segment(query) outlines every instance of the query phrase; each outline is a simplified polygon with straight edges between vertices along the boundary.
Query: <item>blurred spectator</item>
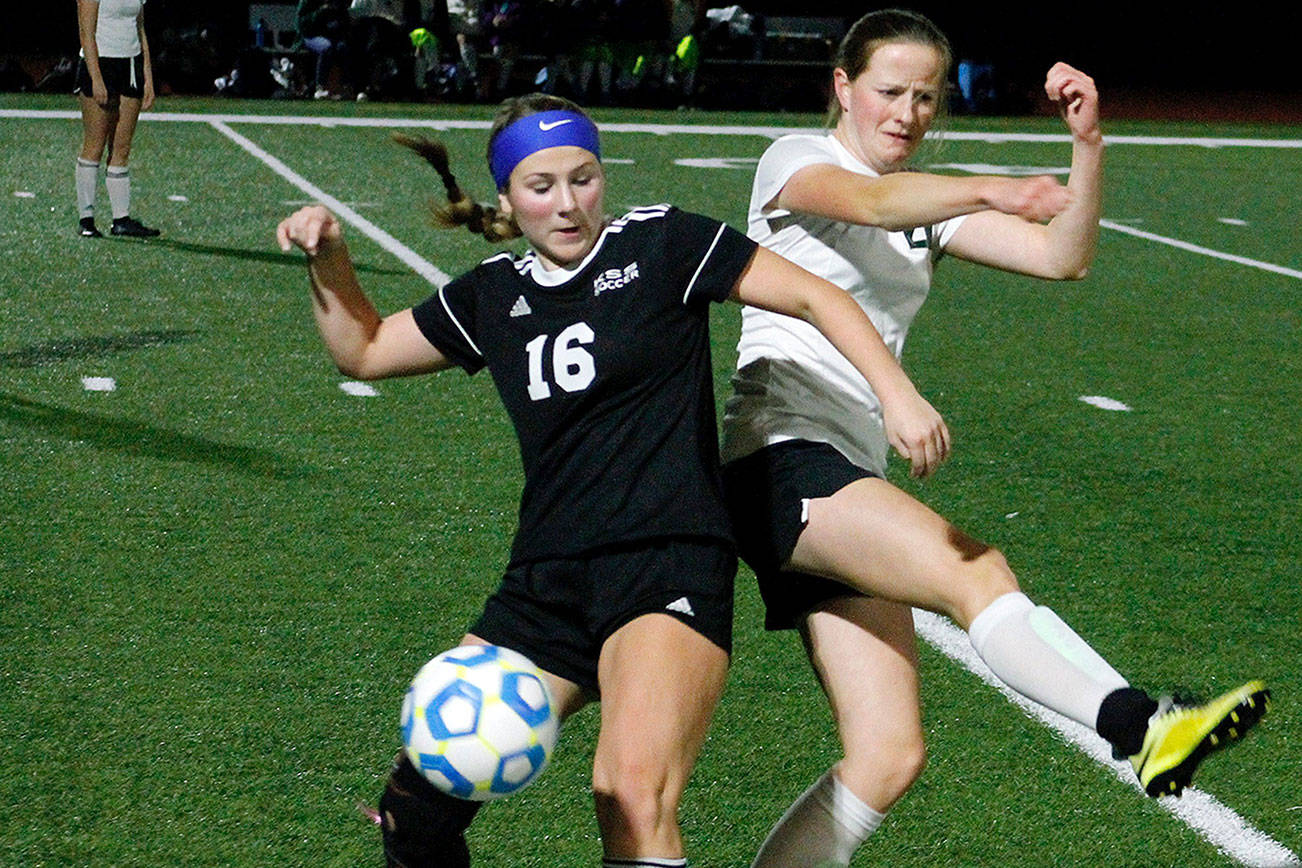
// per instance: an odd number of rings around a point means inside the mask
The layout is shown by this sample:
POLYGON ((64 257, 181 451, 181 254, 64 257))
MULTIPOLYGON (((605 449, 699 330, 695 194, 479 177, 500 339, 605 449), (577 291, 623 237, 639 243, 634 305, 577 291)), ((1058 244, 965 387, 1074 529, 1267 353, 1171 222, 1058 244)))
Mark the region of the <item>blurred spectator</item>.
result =
POLYGON ((957 65, 957 84, 960 98, 956 101, 961 112, 969 114, 991 113, 997 110, 999 101, 993 64, 969 59, 961 59, 957 65))
POLYGON ((699 34, 704 30, 705 12, 703 0, 673 0, 670 14, 669 51, 668 68, 665 78, 666 89, 685 105, 690 105, 695 94, 696 74, 699 67, 700 53, 699 34))
POLYGON ((577 69, 577 98, 580 103, 603 105, 612 102, 614 53, 606 38, 610 28, 613 0, 566 0, 566 18, 573 33, 573 44, 575 48, 574 63, 577 69), (592 88, 594 76, 597 82, 597 93, 593 95, 592 88))
POLYGON ((403 0, 352 0, 348 10, 352 20, 351 45, 355 60, 354 75, 358 100, 394 96, 405 89, 410 76, 403 78, 402 71, 407 61, 409 38, 403 0))
POLYGON ((667 0, 614 0, 611 27, 613 38, 612 48, 617 69, 615 88, 625 96, 637 95, 646 87, 657 89, 662 82, 667 58, 667 47, 670 31, 670 9, 667 0))
POLYGON ((495 80, 491 84, 491 89, 483 95, 494 100, 507 96, 510 91, 510 84, 520 52, 520 46, 525 34, 529 11, 521 0, 494 0, 486 5, 488 16, 488 41, 496 68, 495 80))
POLYGON ((348 42, 350 26, 349 0, 300 0, 297 9, 298 30, 303 47, 316 55, 313 94, 316 99, 329 98, 333 91, 347 93, 354 90, 351 80, 352 68, 348 42))
POLYGON ((446 9, 448 28, 456 43, 457 59, 453 68, 452 85, 457 95, 471 98, 479 92, 479 71, 478 56, 486 31, 486 25, 482 0, 446 0, 446 9))

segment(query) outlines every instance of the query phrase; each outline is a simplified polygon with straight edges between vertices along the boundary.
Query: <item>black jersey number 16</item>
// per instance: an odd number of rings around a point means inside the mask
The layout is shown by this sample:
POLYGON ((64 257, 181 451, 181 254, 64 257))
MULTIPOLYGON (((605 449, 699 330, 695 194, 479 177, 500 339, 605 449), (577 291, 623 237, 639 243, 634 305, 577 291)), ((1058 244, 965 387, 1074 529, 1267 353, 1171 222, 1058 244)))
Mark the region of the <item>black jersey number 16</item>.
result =
MULTIPOLYGON (((566 392, 579 392, 590 386, 595 377, 595 365, 593 357, 582 345, 593 343, 595 336, 591 328, 584 322, 578 322, 562 330, 551 344, 552 380, 566 392)), ((551 335, 542 334, 530 341, 525 348, 528 355, 528 394, 534 402, 551 397, 551 388, 544 371, 544 358, 551 335)))

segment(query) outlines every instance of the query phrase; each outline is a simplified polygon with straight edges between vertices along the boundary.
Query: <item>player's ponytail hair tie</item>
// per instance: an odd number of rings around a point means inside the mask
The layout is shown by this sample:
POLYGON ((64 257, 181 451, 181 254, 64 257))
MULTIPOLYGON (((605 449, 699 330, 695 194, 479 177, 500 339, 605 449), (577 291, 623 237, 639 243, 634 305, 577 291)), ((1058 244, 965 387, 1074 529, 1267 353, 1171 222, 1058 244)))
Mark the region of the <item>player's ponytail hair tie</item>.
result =
POLYGON ((577 146, 589 151, 600 161, 599 137, 596 126, 587 116, 577 112, 561 109, 530 114, 518 119, 503 129, 493 138, 490 149, 490 166, 492 175, 499 191, 506 190, 512 170, 523 160, 534 153, 548 148, 560 146, 577 146))

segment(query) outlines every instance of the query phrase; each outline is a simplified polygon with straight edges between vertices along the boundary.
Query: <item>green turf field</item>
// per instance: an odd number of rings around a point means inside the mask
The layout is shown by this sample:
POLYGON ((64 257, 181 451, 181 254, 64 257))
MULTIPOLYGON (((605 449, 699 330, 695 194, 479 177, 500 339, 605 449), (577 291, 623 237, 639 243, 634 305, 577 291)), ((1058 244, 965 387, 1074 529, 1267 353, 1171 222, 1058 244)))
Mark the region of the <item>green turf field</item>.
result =
MULTIPOLYGON (((377 125, 146 119, 133 151, 134 215, 164 231, 154 242, 78 239, 71 176, 81 128, 76 118, 15 112, 74 108, 71 100, 0 96, 0 738, 0 866, 350 866, 379 864, 377 838, 354 807, 375 798, 398 741, 397 716, 405 682, 428 657, 454 643, 495 584, 508 549, 520 479, 512 434, 488 378, 456 374, 375 384, 378 397, 347 395, 312 326, 302 260, 274 247, 275 223, 310 197, 223 131, 233 132, 445 273, 460 273, 493 250, 467 233, 436 233, 422 212, 437 179, 377 125), (115 391, 88 390, 82 378, 112 378, 115 391)), ((930 767, 854 864, 865 866, 1225 865, 1285 863, 1302 849, 1302 630, 1302 523, 1298 497, 1302 383, 1302 129, 1111 123, 1109 135, 1293 140, 1293 147, 1119 140, 1111 147, 1098 263, 1086 281, 1054 285, 945 261, 910 341, 905 366, 950 424, 955 458, 930 482, 898 482, 1007 554, 1031 596, 1055 609, 1141 687, 1215 693, 1259 675, 1276 691, 1273 713, 1245 743, 1208 763, 1196 781, 1212 807, 1155 804, 945 655, 924 644, 922 662, 930 767), (1112 412, 1078 400, 1102 395, 1132 409, 1112 412), (1212 844, 1198 824, 1221 828, 1212 844)), ((828 716, 793 635, 763 633, 749 572, 740 575, 734 672, 682 812, 693 866, 744 867, 776 816, 838 754, 828 716)), ((605 131, 609 210, 666 200, 743 225, 751 172, 768 139, 762 135, 605 131)), ((471 831, 479 866, 596 866, 601 859, 586 780, 598 709, 571 719, 552 767, 530 791, 484 810, 471 831)), ((486 108, 170 100, 160 112, 488 120, 486 108)), ((364 284, 384 311, 421 301, 432 287, 408 264, 352 225, 345 229, 364 284)), ((927 155, 941 165, 1062 168, 1069 158, 1063 142, 959 140, 927 155)), ((811 127, 816 117, 598 111, 599 123, 811 127)), ((443 133, 467 190, 488 197, 481 128, 443 133)), ((739 316, 732 306, 716 312, 717 391, 724 398, 739 316)), ((954 119, 954 132, 1060 133, 1054 120, 954 119)))

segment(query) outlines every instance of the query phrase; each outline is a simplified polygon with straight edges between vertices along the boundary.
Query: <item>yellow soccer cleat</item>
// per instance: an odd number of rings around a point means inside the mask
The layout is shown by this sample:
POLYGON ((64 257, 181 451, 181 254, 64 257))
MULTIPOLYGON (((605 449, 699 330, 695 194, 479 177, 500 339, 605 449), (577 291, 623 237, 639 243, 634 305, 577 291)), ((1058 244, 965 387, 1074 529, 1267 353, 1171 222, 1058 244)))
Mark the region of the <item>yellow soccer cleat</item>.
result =
POLYGON ((1204 757, 1240 739, 1268 710, 1270 694, 1261 680, 1253 680, 1204 704, 1193 705, 1177 704, 1165 696, 1160 702, 1158 710, 1150 720, 1141 751, 1129 758, 1146 793, 1152 797, 1167 795, 1179 796, 1190 783, 1194 771, 1204 757))

